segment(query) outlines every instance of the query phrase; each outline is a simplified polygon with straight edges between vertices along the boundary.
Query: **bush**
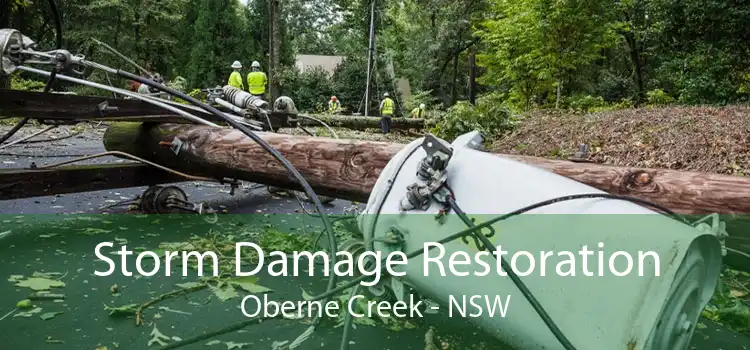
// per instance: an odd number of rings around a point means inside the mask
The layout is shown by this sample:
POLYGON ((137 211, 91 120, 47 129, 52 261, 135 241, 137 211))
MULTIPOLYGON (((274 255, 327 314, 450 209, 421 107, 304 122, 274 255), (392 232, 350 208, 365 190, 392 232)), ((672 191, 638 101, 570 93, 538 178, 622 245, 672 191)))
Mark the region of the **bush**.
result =
POLYGON ((667 105, 672 103, 675 101, 674 98, 669 95, 661 89, 656 89, 647 92, 647 101, 649 105, 667 105))
POLYGON ((460 101, 448 109, 444 115, 439 119, 436 126, 430 131, 443 139, 452 140, 462 134, 473 131, 479 131, 486 137, 491 139, 503 132, 510 130, 515 124, 517 118, 506 105, 501 95, 492 93, 481 97, 477 101, 476 106, 471 104, 467 101, 460 101))
POLYGON ((333 93, 333 89, 332 84, 327 72, 321 68, 317 67, 301 72, 297 68, 293 66, 291 67, 285 67, 281 72, 279 82, 283 94, 291 98, 295 103, 297 109, 301 111, 318 112, 327 110, 327 103, 333 93))
POLYGON ((568 98, 568 103, 570 107, 573 111, 581 113, 585 113, 589 112, 594 109, 602 108, 607 106, 607 104, 601 96, 581 95, 576 95, 568 98))

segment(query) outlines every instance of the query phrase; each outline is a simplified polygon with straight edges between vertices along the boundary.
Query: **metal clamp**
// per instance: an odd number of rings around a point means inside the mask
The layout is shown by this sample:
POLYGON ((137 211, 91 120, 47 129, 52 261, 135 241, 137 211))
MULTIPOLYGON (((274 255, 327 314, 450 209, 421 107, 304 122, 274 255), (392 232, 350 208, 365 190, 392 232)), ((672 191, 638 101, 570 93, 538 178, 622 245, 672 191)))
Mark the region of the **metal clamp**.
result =
POLYGON ((720 220, 720 216, 716 213, 712 213, 692 223, 695 228, 704 233, 713 235, 717 237, 721 245, 722 256, 727 256, 726 239, 729 235, 726 229, 726 222, 720 220), (706 222, 710 220, 710 224, 706 222))
POLYGON ((170 145, 170 148, 175 155, 178 155, 183 145, 183 143, 178 137, 174 137, 174 138, 170 145))
POLYGON ((422 147, 425 151, 426 155, 418 165, 417 176, 423 183, 416 182, 408 186, 406 196, 402 201, 400 207, 402 211, 413 209, 425 210, 429 207, 431 196, 443 187, 447 179, 447 174, 445 171, 453 153, 451 146, 446 142, 429 133, 423 140, 422 147))
POLYGON ((108 101, 107 102, 106 100, 102 102, 97 106, 100 116, 105 117, 108 113, 109 112, 114 111, 118 111, 120 107, 113 106, 109 106, 108 101))

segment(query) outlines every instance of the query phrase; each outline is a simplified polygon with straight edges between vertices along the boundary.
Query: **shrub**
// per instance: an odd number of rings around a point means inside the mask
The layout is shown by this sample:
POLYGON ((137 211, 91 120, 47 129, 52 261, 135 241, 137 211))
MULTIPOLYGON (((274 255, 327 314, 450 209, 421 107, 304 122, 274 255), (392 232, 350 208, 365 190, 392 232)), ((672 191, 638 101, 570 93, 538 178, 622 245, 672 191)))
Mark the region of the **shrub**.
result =
POLYGON ((669 95, 661 89, 656 89, 647 92, 647 101, 649 105, 667 105, 672 103, 675 101, 674 98, 669 95))
POLYGON ((515 124, 517 118, 506 105, 501 95, 492 93, 481 97, 477 100, 477 104, 473 105, 467 101, 460 101, 456 104, 448 109, 438 122, 431 132, 442 138, 452 140, 462 134, 473 131, 479 131, 486 137, 491 139, 501 133, 510 130, 515 124))

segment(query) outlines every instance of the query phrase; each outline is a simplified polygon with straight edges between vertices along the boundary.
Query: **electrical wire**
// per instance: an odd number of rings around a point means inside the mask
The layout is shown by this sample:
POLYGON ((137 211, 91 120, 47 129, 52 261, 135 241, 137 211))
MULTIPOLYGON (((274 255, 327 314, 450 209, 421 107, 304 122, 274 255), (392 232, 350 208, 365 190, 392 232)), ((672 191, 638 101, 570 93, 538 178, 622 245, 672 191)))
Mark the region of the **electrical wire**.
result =
POLYGON ((42 130, 16 140, 2 145, 0 145, 0 149, 2 149, 19 143, 23 143, 27 140, 51 130, 57 127, 57 125, 53 125, 43 130, 42 130))
POLYGON ((29 170, 40 170, 47 169, 95 158, 106 156, 118 156, 127 158, 156 167, 160 169, 191 180, 213 182, 221 182, 220 180, 204 177, 186 174, 158 164, 133 155, 125 152, 117 151, 110 151, 97 154, 89 155, 74 159, 52 164, 40 166, 29 170))
POLYGON ((316 122, 319 123, 325 127, 332 134, 335 139, 339 139, 339 137, 335 131, 327 124, 321 120, 317 118, 309 116, 303 115, 298 115, 298 118, 308 119, 316 122))
MULTIPOLYGON (((57 79, 63 80, 112 92, 116 92, 122 95, 129 96, 166 109, 182 116, 189 120, 202 124, 218 128, 220 126, 216 124, 197 117, 183 110, 157 100, 146 98, 139 94, 130 91, 109 86, 85 80, 67 76, 66 75, 56 74, 57 79)), ((17 69, 23 71, 49 76, 51 73, 39 69, 23 66, 18 66, 17 69)))
MULTIPOLYGON (((312 201, 319 214, 329 238, 329 245, 332 251, 336 249, 337 245, 332 225, 326 214, 322 202, 310 185, 298 170, 281 154, 251 130, 247 128, 233 119, 226 116, 220 111, 213 107, 201 102, 186 94, 169 87, 122 70, 114 70, 117 74, 127 79, 134 80, 182 99, 213 114, 222 119, 235 128, 239 130, 249 137, 280 162, 291 175, 296 178, 305 191, 308 196, 312 201)), ((336 274, 330 274, 329 282, 327 288, 329 291, 336 287, 336 274)), ((316 316, 313 322, 313 327, 318 327, 321 318, 316 316)), ((336 258, 334 254, 330 260, 331 269, 336 263, 336 258)))
MULTIPOLYGON (((637 198, 603 193, 594 193, 590 194, 580 194, 564 196, 542 201, 496 217, 479 225, 471 225, 466 229, 442 239, 438 243, 443 244, 468 235, 473 235, 481 240, 485 249, 490 250, 493 245, 485 235, 476 233, 485 228, 489 228, 493 224, 541 207, 547 206, 561 202, 579 199, 590 199, 597 198, 623 200, 652 207, 660 210, 677 220, 687 223, 684 219, 669 209, 658 204, 637 198)), ((501 264, 516 285, 555 336, 567 350, 577 350, 560 330, 541 305, 510 267, 505 260, 501 258, 501 264)), ((366 279, 366 275, 341 286, 339 291, 347 289, 366 279)), ((408 260, 424 253, 424 249, 415 251, 406 255, 408 260)), ((348 339, 342 339, 342 350, 348 349, 343 345, 348 344, 348 339)), ((315 296, 309 300, 317 300, 323 295, 315 296)), ((380 272, 385 268, 382 264, 380 272)), ((427 251, 435 247, 430 246, 427 251)), ((381 263, 386 263, 384 259, 381 263)))

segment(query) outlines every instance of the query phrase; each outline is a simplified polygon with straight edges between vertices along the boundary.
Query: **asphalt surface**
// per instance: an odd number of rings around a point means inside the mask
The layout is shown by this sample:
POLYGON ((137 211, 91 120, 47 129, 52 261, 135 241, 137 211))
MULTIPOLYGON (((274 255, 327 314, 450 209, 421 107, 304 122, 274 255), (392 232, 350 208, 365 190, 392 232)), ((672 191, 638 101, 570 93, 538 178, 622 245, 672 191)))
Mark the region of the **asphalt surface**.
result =
MULTIPOLYGON (((107 277, 95 276, 94 271, 107 269, 94 255, 96 245, 103 241, 127 242, 128 247, 156 248, 161 242, 181 242, 193 235, 205 235, 212 225, 195 216, 185 219, 163 219, 124 214, 126 207, 103 208, 135 197, 146 189, 142 187, 4 201, 0 201, 0 275, 11 280, 0 284, 0 326, 3 330, 1 349, 40 349, 45 348, 76 349, 158 349, 157 345, 147 345, 155 328, 168 337, 169 343, 219 329, 235 322, 246 320, 239 309, 240 297, 221 302, 209 289, 162 301, 144 311, 145 325, 136 326, 133 317, 114 317, 104 308, 142 303, 176 289, 176 284, 195 281, 197 277, 166 276, 162 273, 149 277, 130 277, 117 273, 107 277), (50 277, 66 283, 62 288, 52 288, 53 293, 65 295, 61 300, 34 300, 32 309, 17 310, 16 303, 28 297, 33 290, 17 286, 18 275, 29 277, 36 273, 60 273, 50 277), (63 214, 94 214, 104 212, 113 213, 108 216, 79 215, 73 216, 63 214), (40 307, 37 313, 23 314, 40 307)), ((297 199, 269 194, 264 188, 239 189, 232 197, 224 186, 206 183, 187 182, 178 184, 188 194, 190 201, 205 201, 213 207, 235 215, 222 216, 220 223, 237 226, 239 232, 249 227, 278 225, 303 231, 312 227, 317 219, 300 215, 300 207, 297 199)), ((440 345, 443 349, 507 349, 464 320, 438 315, 428 315, 423 319, 412 320, 414 327, 393 331, 380 326, 358 325, 352 333, 351 349, 396 350, 425 349, 425 333, 429 326, 435 326, 437 336, 447 343, 440 345)), ((96 130, 50 144, 31 144, 0 149, 0 168, 28 167, 33 161, 40 165, 54 163, 104 151, 98 137, 102 130, 96 130)), ((184 349, 271 349, 274 342, 292 341, 308 327, 304 322, 289 320, 272 320, 187 346, 184 349)), ((269 295, 273 300, 302 300, 302 289, 313 295, 325 290, 326 279, 307 277, 296 278, 261 276, 258 284, 273 290, 269 295)), ((705 319, 693 338, 692 349, 750 349, 750 338, 732 333, 705 319)), ((342 329, 326 323, 299 349, 338 349, 342 329)), ((327 209, 332 214, 341 213, 353 203, 335 200, 327 209)), ((118 161, 107 158, 88 161, 82 164, 118 161)), ((132 258, 127 270, 135 271, 132 258)), ((173 271, 179 272, 180 266, 173 267, 173 271)))

